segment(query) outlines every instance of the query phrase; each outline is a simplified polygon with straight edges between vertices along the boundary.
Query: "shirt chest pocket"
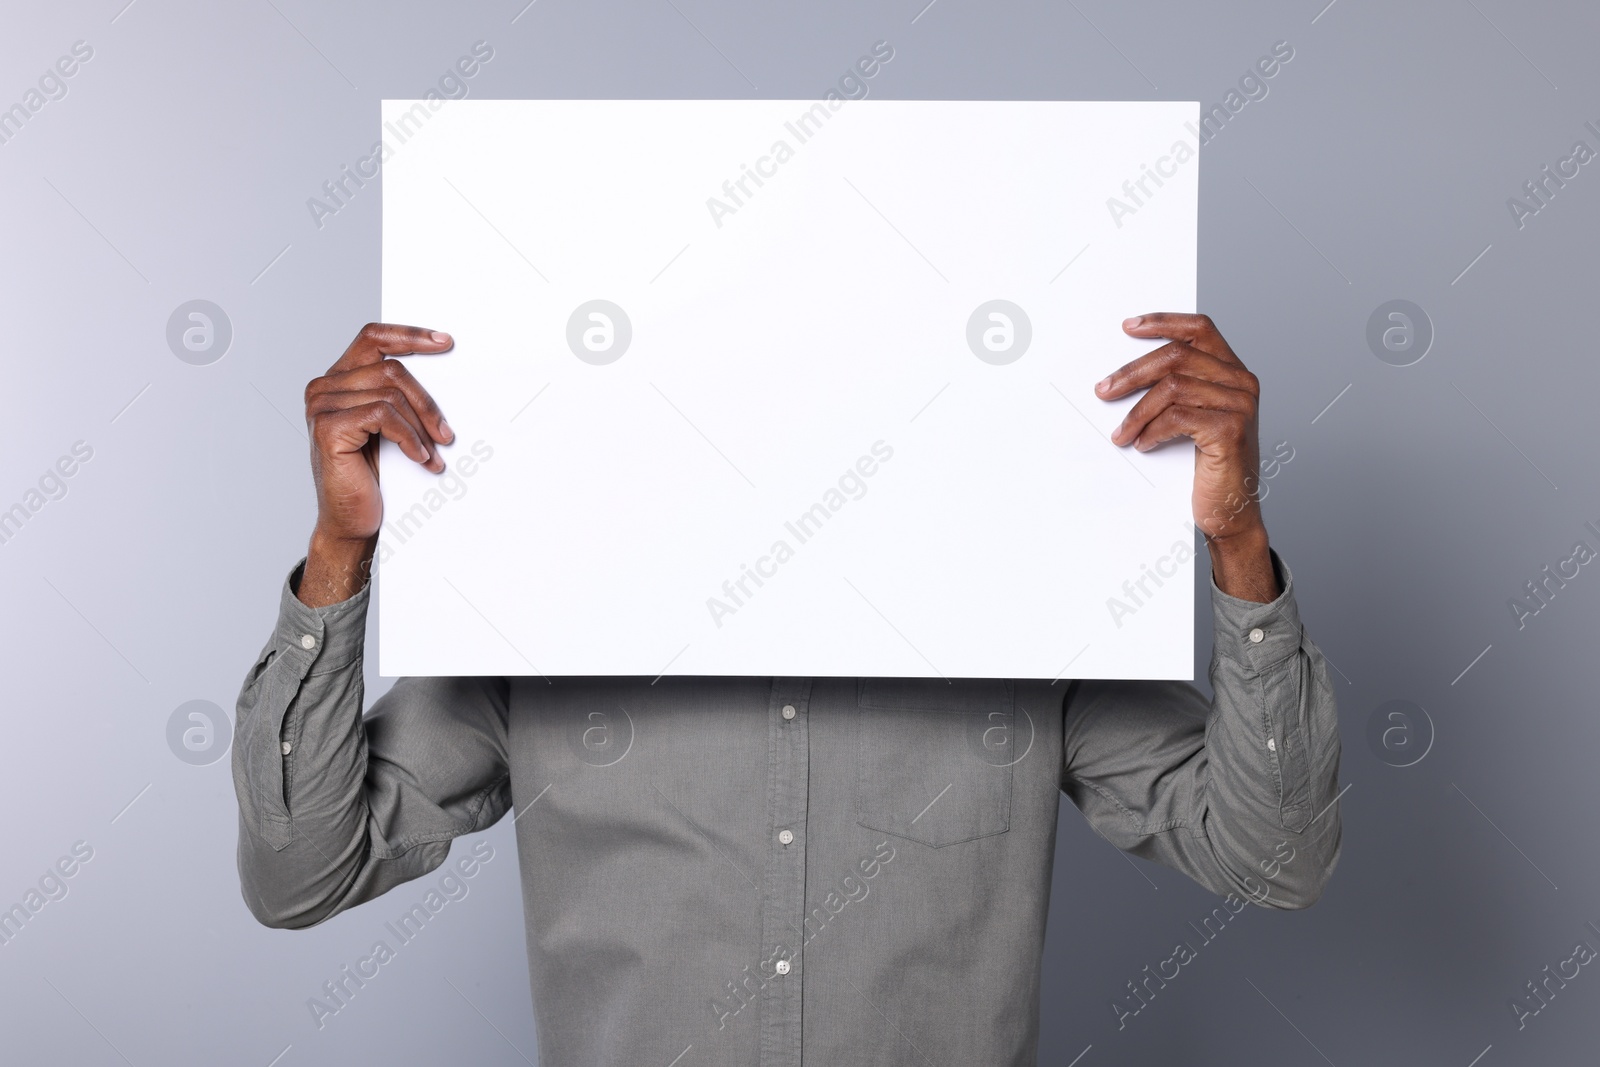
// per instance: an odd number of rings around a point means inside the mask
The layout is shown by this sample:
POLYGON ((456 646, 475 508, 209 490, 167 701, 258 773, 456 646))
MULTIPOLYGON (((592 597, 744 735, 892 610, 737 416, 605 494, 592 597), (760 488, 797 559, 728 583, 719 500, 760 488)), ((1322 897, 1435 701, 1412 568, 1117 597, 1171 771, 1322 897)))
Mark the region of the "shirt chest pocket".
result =
POLYGON ((939 849, 1008 831, 1016 743, 1014 690, 1011 683, 997 680, 862 679, 858 683, 857 732, 857 817, 859 825, 939 849))

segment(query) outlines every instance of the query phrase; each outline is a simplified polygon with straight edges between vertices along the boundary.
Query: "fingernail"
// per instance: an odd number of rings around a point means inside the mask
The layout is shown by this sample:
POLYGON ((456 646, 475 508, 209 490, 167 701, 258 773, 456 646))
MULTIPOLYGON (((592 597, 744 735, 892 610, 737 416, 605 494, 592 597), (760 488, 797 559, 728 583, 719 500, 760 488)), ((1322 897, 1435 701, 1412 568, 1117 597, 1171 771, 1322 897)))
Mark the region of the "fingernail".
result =
POLYGON ((454 435, 453 431, 449 426, 446 420, 441 416, 439 423, 439 429, 446 442, 453 440, 454 435))
POLYGON ((1123 321, 1122 325, 1125 330, 1130 330, 1139 326, 1142 321, 1142 316, 1138 316, 1128 318, 1123 321))
POLYGON ((1097 383, 1094 388, 1097 393, 1104 392, 1109 388, 1111 380, 1111 376, 1108 375, 1097 383))
POLYGON ((430 335, 433 342, 441 344, 448 343, 451 339, 449 334, 441 331, 432 331, 430 335))

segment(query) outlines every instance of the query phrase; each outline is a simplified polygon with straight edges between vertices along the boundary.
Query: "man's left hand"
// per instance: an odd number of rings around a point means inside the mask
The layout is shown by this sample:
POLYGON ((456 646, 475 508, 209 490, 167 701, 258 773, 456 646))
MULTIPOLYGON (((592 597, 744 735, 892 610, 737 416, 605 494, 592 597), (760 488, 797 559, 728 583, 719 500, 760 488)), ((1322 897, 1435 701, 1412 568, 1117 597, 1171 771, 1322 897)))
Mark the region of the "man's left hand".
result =
POLYGON ((1207 540, 1217 586, 1232 596, 1265 604, 1281 593, 1271 561, 1259 502, 1258 379, 1241 362, 1207 315, 1155 313, 1124 320, 1123 329, 1133 337, 1167 340, 1166 344, 1121 367, 1096 385, 1096 393, 1102 400, 1114 400, 1148 388, 1110 437, 1113 444, 1148 451, 1173 438, 1191 437, 1196 446, 1192 505, 1195 523, 1207 540))

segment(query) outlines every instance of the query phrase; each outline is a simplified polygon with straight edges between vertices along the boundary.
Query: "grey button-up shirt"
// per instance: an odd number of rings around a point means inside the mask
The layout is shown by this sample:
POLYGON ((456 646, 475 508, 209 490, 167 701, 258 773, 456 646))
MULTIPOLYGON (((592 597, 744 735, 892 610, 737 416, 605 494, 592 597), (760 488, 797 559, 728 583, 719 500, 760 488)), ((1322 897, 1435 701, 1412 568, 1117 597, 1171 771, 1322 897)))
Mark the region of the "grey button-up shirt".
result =
POLYGON ((1103 837, 1130 854, 1174 867, 1239 906, 1304 907, 1316 899, 1339 858, 1337 713, 1324 658, 1301 629, 1290 572, 1274 554, 1283 593, 1270 605, 1238 600, 1212 587, 1216 650, 1209 669, 1215 700, 1180 682, 711 678, 402 678, 362 717, 366 589, 342 604, 311 610, 294 596, 299 567, 284 586, 279 621, 238 698, 233 770, 240 809, 239 866, 246 905, 267 926, 305 928, 441 867, 455 837, 481 831, 514 812, 541 1063, 564 1065, 1032 1065, 1036 1058, 1040 972, 1059 800, 1064 791, 1103 837))

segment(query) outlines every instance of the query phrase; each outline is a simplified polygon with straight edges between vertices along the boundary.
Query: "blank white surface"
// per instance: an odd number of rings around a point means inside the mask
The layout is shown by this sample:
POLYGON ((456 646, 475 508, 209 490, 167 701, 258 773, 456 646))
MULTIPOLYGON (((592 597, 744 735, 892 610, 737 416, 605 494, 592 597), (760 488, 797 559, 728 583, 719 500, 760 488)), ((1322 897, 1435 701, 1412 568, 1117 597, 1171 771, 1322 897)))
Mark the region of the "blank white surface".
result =
MULTIPOLYGON (((1192 670, 1192 562, 1184 562, 1116 625, 1106 602, 1192 535, 1187 526, 1194 451, 1183 441, 1144 456, 1105 440, 1133 400, 1104 404, 1091 384, 1151 346, 1120 333, 1127 314, 1194 310, 1198 158, 1187 161, 1117 227, 1106 203, 1169 151, 1198 113, 1193 103, 847 101, 802 143, 791 126, 814 101, 471 101, 445 101, 384 165, 383 318, 452 332, 452 353, 406 360, 457 431, 448 461, 492 449, 470 477, 437 478, 384 444, 379 663, 382 674, 681 674, 1189 678, 1192 670), (614 364, 591 366, 566 347, 568 316, 596 297, 622 306, 632 323, 631 346, 614 364), (967 348, 968 316, 996 297, 1019 304, 1031 319, 1032 344, 1014 364, 991 366, 967 348), (803 543, 788 527, 879 442, 894 454, 803 543), (706 204, 782 141, 793 151, 718 224, 706 204), (783 542, 793 553, 757 585, 723 590, 783 542), (736 609, 715 621, 710 597, 736 609)), ((416 102, 386 101, 391 124, 416 102)))

